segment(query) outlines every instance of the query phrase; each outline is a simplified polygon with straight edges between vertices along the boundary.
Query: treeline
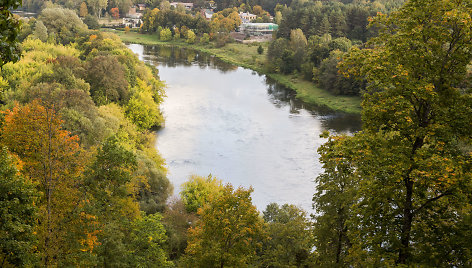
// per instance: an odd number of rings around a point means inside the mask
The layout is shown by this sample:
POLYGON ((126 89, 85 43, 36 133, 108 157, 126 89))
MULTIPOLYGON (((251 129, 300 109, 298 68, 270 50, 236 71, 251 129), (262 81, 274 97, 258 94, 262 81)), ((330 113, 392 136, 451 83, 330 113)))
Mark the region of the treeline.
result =
POLYGON ((1 147, 0 214, 0 262, 3 266, 93 266, 106 267, 127 266, 134 267, 154 263, 158 266, 169 265, 164 249, 165 231, 159 213, 165 210, 167 198, 173 189, 167 178, 164 162, 154 148, 154 135, 149 129, 163 125, 163 118, 158 108, 164 96, 164 85, 153 70, 142 62, 113 35, 89 31, 74 12, 61 9, 45 9, 34 23, 32 34, 22 33, 25 38, 21 45, 23 55, 20 61, 3 65, 0 78, 2 111, 0 143, 1 147))
POLYGON ((237 29, 241 23, 237 8, 229 8, 213 14, 212 21, 207 21, 200 13, 195 16, 187 14, 183 11, 166 8, 160 10, 156 8, 152 10, 146 10, 143 17, 143 24, 140 30, 145 33, 157 33, 158 38, 162 41, 185 39, 187 43, 193 43, 198 42, 204 44, 208 44, 210 40, 215 40, 218 47, 224 46, 231 39, 229 33, 237 29))
POLYGON ((98 17, 100 17, 106 14, 112 14, 118 10, 119 15, 123 16, 128 13, 131 7, 136 4, 143 4, 147 1, 121 0, 112 0, 108 1, 98 0, 58 0, 54 1, 40 0, 23 0, 21 9, 31 12, 39 13, 45 8, 51 7, 55 5, 76 11, 81 17, 85 17, 88 14, 98 17))
POLYGON ((315 82, 320 87, 337 95, 358 95, 365 87, 364 83, 351 78, 346 78, 338 72, 337 65, 342 59, 344 53, 350 50, 352 46, 358 46, 377 34, 375 27, 367 27, 369 17, 373 16, 380 12, 387 13, 401 6, 404 1, 376 1, 372 2, 346 1, 320 1, 312 2, 294 1, 288 6, 277 5, 274 10, 275 19, 279 26, 277 33, 277 39, 270 43, 268 54, 268 66, 269 70, 286 74, 301 73, 305 79, 315 82))

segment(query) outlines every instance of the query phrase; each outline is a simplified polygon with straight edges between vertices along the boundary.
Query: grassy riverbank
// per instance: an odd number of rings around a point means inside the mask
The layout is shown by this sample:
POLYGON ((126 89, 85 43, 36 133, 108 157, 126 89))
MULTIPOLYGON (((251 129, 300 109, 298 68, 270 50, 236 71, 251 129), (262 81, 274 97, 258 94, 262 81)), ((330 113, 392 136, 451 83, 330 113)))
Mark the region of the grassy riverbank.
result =
POLYGON ((297 97, 305 102, 316 105, 326 106, 332 109, 349 113, 359 114, 361 110, 360 105, 361 98, 357 97, 341 96, 336 96, 324 90, 317 87, 311 82, 304 80, 296 75, 288 75, 268 73, 265 67, 266 54, 268 47, 268 43, 261 43, 264 49, 264 53, 260 56, 257 52, 258 44, 248 44, 232 43, 220 48, 216 48, 211 44, 206 45, 198 44, 188 44, 181 40, 166 42, 158 40, 157 35, 141 34, 134 32, 113 31, 125 42, 136 43, 147 45, 168 45, 184 47, 190 47, 200 51, 212 54, 225 61, 231 63, 263 73, 287 87, 291 88, 297 92, 297 97))

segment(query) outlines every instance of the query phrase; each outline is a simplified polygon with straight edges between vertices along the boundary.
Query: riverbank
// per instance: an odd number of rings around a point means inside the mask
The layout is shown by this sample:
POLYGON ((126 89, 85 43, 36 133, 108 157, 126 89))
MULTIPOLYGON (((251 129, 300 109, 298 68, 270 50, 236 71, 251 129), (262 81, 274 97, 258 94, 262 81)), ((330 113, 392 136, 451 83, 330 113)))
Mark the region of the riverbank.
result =
POLYGON ((359 114, 361 110, 360 106, 361 98, 348 96, 337 96, 317 87, 311 82, 304 80, 297 75, 286 75, 266 72, 265 65, 266 55, 268 48, 268 43, 260 43, 265 50, 263 54, 258 54, 257 50, 259 43, 251 44, 230 43, 218 49, 211 44, 188 44, 182 40, 175 40, 167 42, 160 41, 157 37, 157 35, 141 34, 134 32, 112 31, 121 38, 123 42, 136 43, 146 45, 161 45, 187 47, 200 51, 214 55, 224 61, 265 74, 285 86, 297 92, 297 97, 303 101, 310 104, 328 107, 333 110, 354 114, 359 114))

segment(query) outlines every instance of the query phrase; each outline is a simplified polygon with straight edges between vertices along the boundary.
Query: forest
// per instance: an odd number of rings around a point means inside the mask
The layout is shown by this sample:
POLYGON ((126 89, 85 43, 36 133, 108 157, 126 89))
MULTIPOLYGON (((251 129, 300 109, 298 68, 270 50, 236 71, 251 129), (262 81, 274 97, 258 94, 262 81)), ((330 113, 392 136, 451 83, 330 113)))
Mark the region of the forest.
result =
MULTIPOLYGON (((68 1, 43 6, 41 1, 24 0, 23 7, 39 11, 38 17, 18 22, 8 9, 0 9, 0 67, 0 262, 2 267, 405 267, 471 267, 472 262, 472 94, 470 81, 472 53, 472 0, 344 1, 216 1, 219 10, 210 22, 173 9, 159 10, 161 2, 150 2, 141 31, 159 33, 160 38, 172 38, 181 34, 193 42, 214 38, 224 45, 228 33, 241 22, 234 15, 241 7, 252 10, 258 5, 260 18, 272 14, 279 22, 279 30, 267 53, 267 68, 280 73, 299 73, 335 94, 362 95, 362 130, 351 135, 322 133, 327 142, 318 149, 323 170, 316 178, 313 199, 315 213, 311 215, 294 205, 271 203, 260 213, 251 201, 252 188, 236 187, 210 175, 189 177, 178 196, 171 198, 174 186, 168 181, 165 161, 155 148, 155 130, 166 126, 160 107, 166 95, 166 84, 160 79, 158 69, 142 62, 113 34, 92 29, 78 13, 81 2, 68 1)), ((91 11, 97 17, 110 7, 121 5, 120 12, 132 3, 88 3, 91 11)), ((5 5, 12 10, 20 7, 18 1, 8 0, 5 5)))

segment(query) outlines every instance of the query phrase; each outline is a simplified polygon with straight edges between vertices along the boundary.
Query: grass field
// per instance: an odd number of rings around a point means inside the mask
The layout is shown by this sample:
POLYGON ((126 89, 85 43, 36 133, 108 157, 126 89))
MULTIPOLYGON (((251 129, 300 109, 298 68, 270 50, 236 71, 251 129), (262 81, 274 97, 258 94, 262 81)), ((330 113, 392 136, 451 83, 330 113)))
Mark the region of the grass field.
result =
POLYGON ((340 96, 336 96, 324 90, 319 88, 313 83, 302 79, 296 75, 288 75, 269 73, 265 68, 266 53, 268 48, 268 43, 246 44, 234 43, 230 43, 218 49, 211 44, 206 45, 198 44, 188 44, 181 40, 177 40, 166 42, 161 41, 157 38, 157 34, 152 35, 148 34, 141 34, 134 32, 113 31, 125 42, 136 43, 147 45, 154 45, 156 44, 189 47, 212 54, 225 61, 231 63, 263 73, 287 87, 291 88, 297 92, 297 97, 307 103, 329 107, 331 109, 348 113, 359 114, 361 110, 360 105, 361 97, 340 96), (264 51, 263 55, 258 55, 257 50, 259 44, 263 45, 264 51))

